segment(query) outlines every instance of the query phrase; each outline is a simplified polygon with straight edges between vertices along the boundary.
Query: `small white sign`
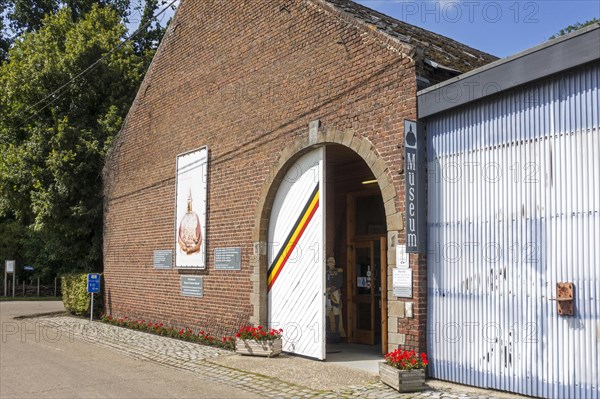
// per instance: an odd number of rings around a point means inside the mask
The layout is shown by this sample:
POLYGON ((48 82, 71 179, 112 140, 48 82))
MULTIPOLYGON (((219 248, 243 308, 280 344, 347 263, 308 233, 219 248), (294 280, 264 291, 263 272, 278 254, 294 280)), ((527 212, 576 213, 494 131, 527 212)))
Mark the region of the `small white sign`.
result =
POLYGON ((395 297, 412 298, 412 269, 408 268, 393 268, 393 279, 392 283, 393 287, 393 293, 395 297))
POLYGON ((409 255, 406 251, 406 245, 402 244, 398 244, 397 246, 396 244, 396 267, 399 268, 407 268, 410 266, 409 259, 409 255))
POLYGON ((7 260, 5 264, 6 268, 6 273, 14 273, 15 265, 15 261, 13 260, 7 260))

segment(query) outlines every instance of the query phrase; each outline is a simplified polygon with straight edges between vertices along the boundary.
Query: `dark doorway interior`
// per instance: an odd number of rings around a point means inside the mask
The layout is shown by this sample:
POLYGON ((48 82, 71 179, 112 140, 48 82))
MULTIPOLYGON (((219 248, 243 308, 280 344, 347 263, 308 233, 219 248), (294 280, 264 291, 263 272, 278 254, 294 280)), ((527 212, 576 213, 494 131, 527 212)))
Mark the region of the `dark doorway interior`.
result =
POLYGON ((327 327, 326 325, 328 353, 338 352, 344 348, 364 347, 364 352, 381 354, 382 348, 387 346, 386 309, 386 237, 386 218, 380 189, 369 167, 354 151, 340 145, 328 145, 326 149, 326 166, 327 202, 326 206, 327 242, 327 327))

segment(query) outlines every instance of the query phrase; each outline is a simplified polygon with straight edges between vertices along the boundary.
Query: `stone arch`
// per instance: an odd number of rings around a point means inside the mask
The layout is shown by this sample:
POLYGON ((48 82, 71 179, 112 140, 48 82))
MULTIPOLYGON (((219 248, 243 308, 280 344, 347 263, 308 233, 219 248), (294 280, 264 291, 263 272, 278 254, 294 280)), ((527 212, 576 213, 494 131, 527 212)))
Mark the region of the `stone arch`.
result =
MULTIPOLYGON (((282 151, 277 161, 271 165, 269 172, 261 188, 252 230, 253 254, 250 263, 253 270, 251 278, 252 283, 251 304, 253 309, 250 321, 254 325, 267 323, 267 292, 266 275, 268 267, 266 254, 268 235, 269 217, 277 191, 290 166, 305 153, 319 146, 329 144, 339 144, 351 149, 364 160, 376 178, 381 192, 385 208, 388 240, 396 240, 395 236, 403 229, 403 219, 395 204, 397 194, 386 162, 380 157, 372 143, 366 138, 360 137, 351 130, 342 131, 332 128, 316 130, 316 134, 309 134, 295 140, 282 151)), ((395 249, 388 250, 388 265, 395 265, 395 249)))

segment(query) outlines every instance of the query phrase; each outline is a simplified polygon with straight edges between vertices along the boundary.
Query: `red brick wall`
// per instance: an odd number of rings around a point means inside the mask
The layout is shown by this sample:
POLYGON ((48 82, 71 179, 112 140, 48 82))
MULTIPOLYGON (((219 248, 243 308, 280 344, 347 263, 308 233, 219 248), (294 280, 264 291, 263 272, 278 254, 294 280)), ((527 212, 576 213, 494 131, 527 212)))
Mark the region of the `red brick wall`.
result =
MULTIPOLYGON (((403 140, 403 122, 405 118, 416 119, 416 78, 414 61, 402 52, 401 45, 315 1, 186 1, 180 7, 142 86, 107 167, 106 187, 105 242, 104 246, 107 311, 116 316, 136 317, 205 329, 218 324, 231 331, 247 320, 252 311, 249 301, 251 290, 249 259, 252 253, 251 231, 260 191, 270 166, 284 147, 296 137, 308 134, 308 123, 319 118, 325 128, 352 129, 360 137, 368 137, 387 164, 398 193, 397 210, 403 208, 402 150, 397 147, 403 140), (205 145, 209 148, 209 170, 207 224, 207 267, 205 271, 154 270, 152 263, 154 249, 174 249, 175 160, 176 155, 205 145), (214 271, 213 258, 214 247, 240 246, 243 254, 241 271, 214 271), (180 296, 179 277, 182 273, 204 275, 204 299, 189 298, 180 296)), ((408 333, 417 335, 421 317, 411 321, 408 333)), ((426 296, 426 286, 415 285, 415 299, 426 296)), ((423 340, 415 336, 406 343, 417 349, 423 340)), ((415 315, 424 315, 424 306, 415 303, 415 315)))

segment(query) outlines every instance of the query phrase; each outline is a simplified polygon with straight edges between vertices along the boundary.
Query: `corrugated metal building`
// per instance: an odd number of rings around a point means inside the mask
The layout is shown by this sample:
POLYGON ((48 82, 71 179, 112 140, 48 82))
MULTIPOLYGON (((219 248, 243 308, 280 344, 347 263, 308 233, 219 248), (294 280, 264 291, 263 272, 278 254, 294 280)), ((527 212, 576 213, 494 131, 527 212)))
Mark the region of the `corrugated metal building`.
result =
POLYGON ((428 350, 431 360, 429 375, 435 378, 543 397, 564 398, 599 398, 600 351, 600 23, 418 92, 419 126, 426 136, 427 156, 427 188, 428 350))

